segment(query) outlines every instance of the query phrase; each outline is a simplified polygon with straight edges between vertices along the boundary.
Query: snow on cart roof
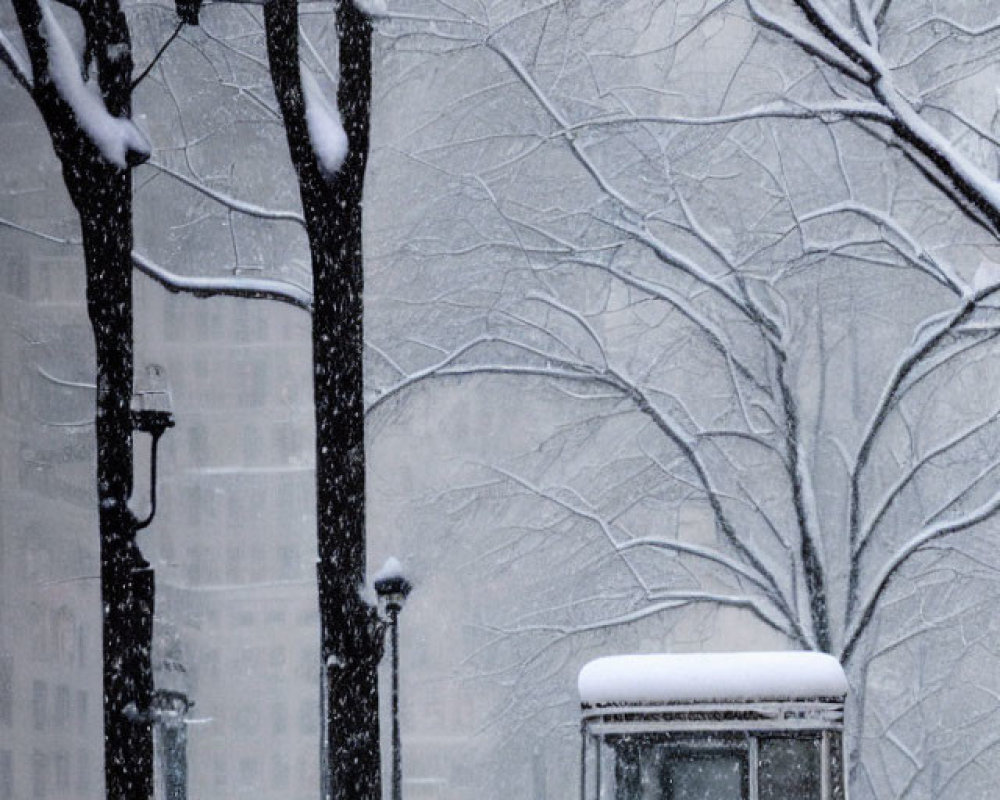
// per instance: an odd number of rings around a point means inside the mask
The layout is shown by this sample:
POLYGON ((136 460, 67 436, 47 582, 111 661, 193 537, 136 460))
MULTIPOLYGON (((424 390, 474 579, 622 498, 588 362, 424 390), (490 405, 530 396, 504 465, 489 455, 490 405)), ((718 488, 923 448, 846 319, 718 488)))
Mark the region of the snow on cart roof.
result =
POLYGON ((625 655, 599 658, 586 664, 579 672, 578 686, 583 706, 725 701, 734 702, 769 701, 814 698, 838 698, 846 695, 848 688, 846 677, 840 663, 830 655, 813 652, 788 651, 784 652, 764 652, 625 655))

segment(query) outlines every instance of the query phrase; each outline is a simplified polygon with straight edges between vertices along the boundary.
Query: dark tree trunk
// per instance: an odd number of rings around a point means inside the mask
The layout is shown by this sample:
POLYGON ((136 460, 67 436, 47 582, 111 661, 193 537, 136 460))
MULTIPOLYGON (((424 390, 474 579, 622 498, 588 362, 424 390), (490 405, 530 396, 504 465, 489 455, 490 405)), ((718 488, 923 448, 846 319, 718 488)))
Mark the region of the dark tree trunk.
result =
POLYGON ((267 0, 264 10, 271 77, 284 120, 291 158, 297 174, 311 250, 314 289, 313 340, 317 494, 318 580, 322 659, 327 681, 326 733, 330 796, 344 800, 377 800, 381 795, 377 683, 377 666, 382 652, 382 631, 375 612, 359 595, 366 577, 364 454, 364 413, 362 391, 362 195, 368 150, 371 74, 371 27, 366 17, 348 0, 338 4, 336 15, 340 43, 338 104, 349 143, 347 159, 335 175, 323 173, 313 152, 306 120, 298 51, 297 0, 267 0))
MULTIPOLYGON (((32 96, 46 123, 72 201, 80 217, 87 278, 87 305, 95 339, 97 387, 95 413, 103 618, 103 661, 106 795, 111 800, 146 800, 152 796, 152 730, 146 714, 153 693, 150 660, 154 590, 153 573, 135 545, 136 521, 128 506, 132 480, 132 427, 130 413, 133 378, 132 323, 132 235, 130 167, 109 163, 82 129, 70 106, 59 94, 50 76, 41 11, 35 0, 13 0, 33 68, 32 96)), ((130 39, 126 21, 115 0, 95 0, 79 5, 89 53, 93 56, 105 105, 113 116, 126 117, 130 115, 131 73, 130 39)), ((131 163, 141 160, 141 154, 129 153, 131 163)))

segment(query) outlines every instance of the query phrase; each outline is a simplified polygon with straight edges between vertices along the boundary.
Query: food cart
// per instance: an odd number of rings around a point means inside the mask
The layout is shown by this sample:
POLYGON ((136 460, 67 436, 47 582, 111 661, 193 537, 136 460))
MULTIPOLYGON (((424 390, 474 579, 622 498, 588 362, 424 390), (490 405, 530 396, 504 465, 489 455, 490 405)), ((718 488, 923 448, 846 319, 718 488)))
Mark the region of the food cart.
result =
POLYGON ((597 659, 584 666, 579 675, 582 721, 581 800, 845 800, 843 725, 847 681, 839 661, 828 655, 811 652, 775 652, 771 653, 713 653, 615 656, 597 659))

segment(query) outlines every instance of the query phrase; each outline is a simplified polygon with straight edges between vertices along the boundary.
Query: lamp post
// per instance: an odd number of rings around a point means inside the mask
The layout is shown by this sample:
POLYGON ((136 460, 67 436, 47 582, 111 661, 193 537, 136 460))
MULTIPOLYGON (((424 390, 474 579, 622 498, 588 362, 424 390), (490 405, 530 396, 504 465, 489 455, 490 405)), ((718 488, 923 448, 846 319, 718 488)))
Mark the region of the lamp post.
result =
MULTIPOLYGON (((124 508, 127 528, 125 542, 115 544, 122 549, 109 559, 108 569, 104 567, 105 556, 102 548, 102 574, 108 573, 108 586, 102 585, 102 595, 105 599, 104 647, 106 740, 109 726, 117 744, 111 758, 128 758, 132 777, 124 782, 141 793, 152 792, 154 784, 153 730, 156 699, 153 687, 153 672, 151 658, 155 604, 155 571, 141 554, 136 542, 137 533, 150 525, 156 513, 156 474, 158 442, 167 429, 174 426, 170 395, 162 368, 151 364, 146 371, 147 388, 134 394, 130 415, 132 431, 149 434, 151 438, 150 464, 149 513, 141 520, 130 507, 124 508)), ((133 482, 129 480, 126 504, 131 498, 133 482)))
POLYGON ((175 423, 171 408, 171 395, 166 386, 162 367, 150 364, 147 368, 147 381, 150 388, 137 392, 133 398, 131 417, 133 431, 150 434, 151 439, 150 462, 150 510, 145 519, 135 521, 135 530, 142 530, 152 522, 156 511, 157 461, 158 445, 160 439, 167 429, 173 427, 175 423))
POLYGON ((401 748, 399 717, 399 657, 398 616, 412 587, 411 583, 403 576, 401 565, 397 559, 390 557, 374 579, 374 588, 379 600, 379 605, 388 618, 391 639, 392 705, 392 800, 401 800, 402 795, 401 748))

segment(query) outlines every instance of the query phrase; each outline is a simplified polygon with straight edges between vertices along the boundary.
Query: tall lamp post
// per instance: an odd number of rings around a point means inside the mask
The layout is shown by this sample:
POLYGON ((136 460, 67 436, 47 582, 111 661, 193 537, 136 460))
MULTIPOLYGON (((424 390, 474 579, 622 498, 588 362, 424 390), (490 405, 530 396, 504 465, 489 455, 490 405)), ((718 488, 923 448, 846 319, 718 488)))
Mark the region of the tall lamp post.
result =
POLYGON ((156 512, 156 472, 158 443, 166 430, 174 426, 170 394, 162 368, 156 365, 149 365, 146 376, 148 387, 134 395, 130 413, 131 433, 145 433, 151 437, 149 511, 142 519, 129 506, 133 489, 131 453, 129 449, 129 469, 125 507, 122 511, 121 538, 102 542, 103 656, 105 707, 105 762, 113 761, 115 771, 107 774, 119 780, 119 785, 109 785, 108 797, 145 797, 153 793, 154 781, 153 720, 154 687, 151 657, 155 603, 155 577, 153 569, 143 556, 136 542, 137 533, 151 524, 156 512))
POLYGON ((391 663, 392 679, 392 800, 401 800, 402 795, 401 748, 399 717, 399 657, 398 616, 412 587, 411 583, 403 576, 401 565, 397 559, 391 557, 376 575, 373 582, 375 591, 379 599, 379 605, 388 618, 391 640, 392 659, 391 663))

